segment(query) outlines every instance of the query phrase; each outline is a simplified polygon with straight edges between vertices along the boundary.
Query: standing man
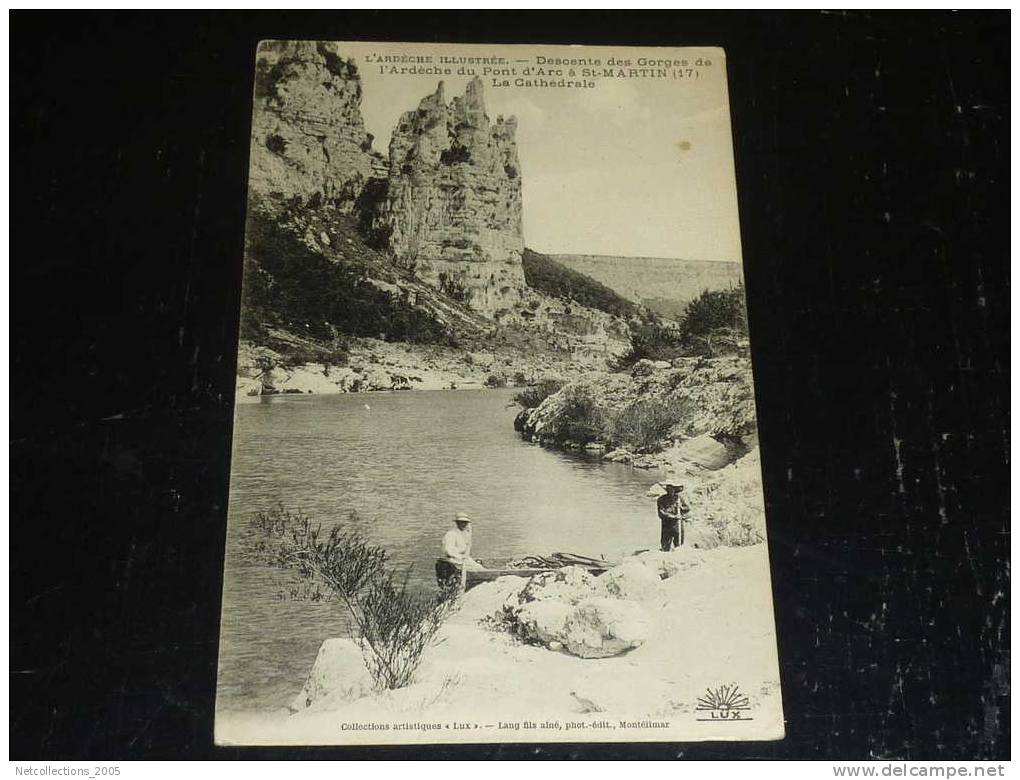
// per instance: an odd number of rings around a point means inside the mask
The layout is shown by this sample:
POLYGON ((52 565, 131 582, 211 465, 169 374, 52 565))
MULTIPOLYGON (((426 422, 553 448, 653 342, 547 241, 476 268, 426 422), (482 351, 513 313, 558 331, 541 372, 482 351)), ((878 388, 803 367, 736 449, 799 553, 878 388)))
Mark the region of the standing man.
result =
POLYGON ((479 569, 484 568, 470 557, 472 541, 471 518, 461 511, 455 518, 455 528, 450 529, 444 536, 442 545, 443 549, 442 556, 436 561, 436 574, 438 583, 444 587, 457 588, 463 584, 463 573, 468 569, 479 569))
POLYGON ((661 550, 667 552, 676 547, 682 546, 684 542, 683 523, 690 511, 690 507, 682 495, 683 486, 678 484, 666 483, 664 493, 657 498, 657 510, 661 525, 661 550))

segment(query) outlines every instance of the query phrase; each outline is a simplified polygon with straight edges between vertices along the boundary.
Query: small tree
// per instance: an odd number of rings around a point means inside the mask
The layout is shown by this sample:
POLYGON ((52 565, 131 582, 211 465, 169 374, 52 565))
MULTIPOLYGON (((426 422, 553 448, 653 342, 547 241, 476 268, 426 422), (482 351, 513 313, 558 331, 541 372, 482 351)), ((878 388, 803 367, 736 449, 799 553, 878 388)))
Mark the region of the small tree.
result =
MULTIPOLYGON (((301 512, 291 513, 281 506, 265 512, 256 513, 249 529, 246 548, 250 559, 297 572, 309 584, 321 584, 345 605, 352 618, 366 667, 378 689, 397 689, 411 684, 427 648, 433 643, 448 613, 454 594, 445 589, 435 594, 417 593, 408 587, 407 571, 398 574, 389 565, 386 550, 371 544, 354 529, 336 526, 324 537, 319 526, 314 526, 301 512)), ((319 590, 308 587, 304 593, 314 599, 319 590)), ((353 511, 348 518, 349 525, 358 519, 353 511)))
POLYGON ((680 323, 680 334, 688 353, 711 356, 735 352, 742 340, 747 340, 747 327, 745 293, 743 286, 739 285, 726 290, 705 291, 690 302, 680 323))

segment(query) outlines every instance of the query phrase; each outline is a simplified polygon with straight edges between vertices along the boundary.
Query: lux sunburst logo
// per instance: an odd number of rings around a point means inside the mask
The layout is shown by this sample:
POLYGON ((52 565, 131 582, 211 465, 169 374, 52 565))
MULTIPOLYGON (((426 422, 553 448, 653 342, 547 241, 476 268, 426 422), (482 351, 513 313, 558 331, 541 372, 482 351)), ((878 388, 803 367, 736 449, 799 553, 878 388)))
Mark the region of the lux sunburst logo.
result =
POLYGON ((750 709, 750 699, 740 691, 739 686, 735 685, 722 685, 716 688, 708 688, 705 694, 697 699, 696 711, 705 717, 698 716, 695 720, 704 721, 738 721, 753 720, 747 714, 750 709))

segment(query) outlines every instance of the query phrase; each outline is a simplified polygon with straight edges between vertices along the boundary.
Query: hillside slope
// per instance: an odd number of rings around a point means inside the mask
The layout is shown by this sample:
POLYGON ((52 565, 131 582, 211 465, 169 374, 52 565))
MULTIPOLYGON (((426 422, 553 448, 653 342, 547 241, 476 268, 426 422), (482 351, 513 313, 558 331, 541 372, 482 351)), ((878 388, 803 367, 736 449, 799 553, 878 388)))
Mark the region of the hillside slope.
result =
MULTIPOLYGON (((241 396, 280 392, 335 392, 402 388, 528 384, 549 373, 564 376, 604 367, 627 347, 628 324, 612 314, 583 306, 568 297, 552 297, 525 286, 510 305, 489 318, 392 262, 390 256, 368 245, 361 234, 356 216, 329 207, 293 200, 286 204, 252 204, 247 233, 238 376, 241 396)), ((583 288, 575 279, 575 292, 583 288)))
POLYGON ((583 305, 606 312, 617 317, 626 318, 639 314, 639 308, 636 304, 589 276, 572 269, 549 256, 526 248, 523 257, 525 279, 528 286, 537 291, 551 296, 569 298, 583 305))
POLYGON ((551 260, 591 278, 625 298, 645 306, 663 316, 676 320, 681 315, 687 303, 705 290, 723 290, 737 285, 742 279, 742 269, 739 263, 731 262, 662 258, 556 254, 549 256, 551 260))

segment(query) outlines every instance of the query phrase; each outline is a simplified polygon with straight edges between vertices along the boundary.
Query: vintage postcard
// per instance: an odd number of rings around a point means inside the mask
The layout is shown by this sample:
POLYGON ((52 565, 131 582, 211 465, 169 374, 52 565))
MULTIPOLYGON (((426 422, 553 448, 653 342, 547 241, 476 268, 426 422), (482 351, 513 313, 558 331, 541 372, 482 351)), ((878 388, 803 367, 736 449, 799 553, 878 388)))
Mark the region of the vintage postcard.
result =
POLYGON ((724 51, 717 49, 265 41, 257 49, 239 356, 216 714, 216 742, 237 745, 765 740, 784 734, 738 217, 724 51))

